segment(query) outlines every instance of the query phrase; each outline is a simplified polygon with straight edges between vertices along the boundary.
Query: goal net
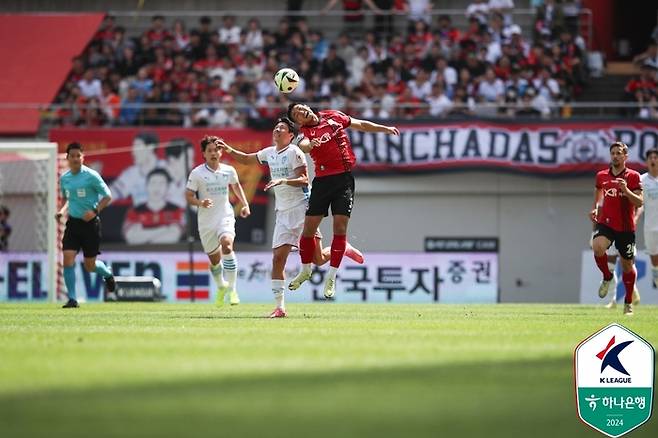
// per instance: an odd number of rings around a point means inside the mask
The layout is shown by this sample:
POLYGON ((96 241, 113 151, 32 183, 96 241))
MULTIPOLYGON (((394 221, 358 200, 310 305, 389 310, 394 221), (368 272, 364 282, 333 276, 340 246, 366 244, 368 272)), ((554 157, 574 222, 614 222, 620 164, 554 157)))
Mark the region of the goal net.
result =
POLYGON ((57 206, 58 184, 57 143, 27 143, 0 143, 0 300, 56 300, 58 288, 58 226, 54 219, 57 206))

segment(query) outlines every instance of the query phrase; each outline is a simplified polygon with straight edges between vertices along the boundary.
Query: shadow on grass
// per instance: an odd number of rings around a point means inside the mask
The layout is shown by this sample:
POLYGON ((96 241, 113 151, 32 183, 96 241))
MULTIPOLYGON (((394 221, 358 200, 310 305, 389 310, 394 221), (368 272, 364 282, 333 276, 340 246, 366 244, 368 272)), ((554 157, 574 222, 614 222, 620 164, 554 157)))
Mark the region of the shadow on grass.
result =
MULTIPOLYGON (((170 437, 222 436, 233 437, 374 437, 533 437, 595 437, 600 435, 578 421, 575 407, 571 358, 559 360, 378 369, 333 373, 321 373, 305 370, 248 377, 183 380, 82 390, 66 390, 0 397, 0 421, 3 437, 128 437, 137 436, 170 437)), ((634 437, 654 437, 658 432, 656 421, 650 421, 632 433, 634 437)))

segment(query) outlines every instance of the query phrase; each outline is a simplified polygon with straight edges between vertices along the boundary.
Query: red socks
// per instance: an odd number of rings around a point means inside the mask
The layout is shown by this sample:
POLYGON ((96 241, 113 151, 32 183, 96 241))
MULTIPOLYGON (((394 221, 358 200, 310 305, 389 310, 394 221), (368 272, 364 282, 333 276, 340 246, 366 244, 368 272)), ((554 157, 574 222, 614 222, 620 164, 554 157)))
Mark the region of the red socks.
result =
POLYGON ((623 272, 622 277, 623 282, 625 287, 625 298, 624 302, 627 304, 632 302, 632 297, 636 279, 637 274, 634 266, 631 271, 627 272, 623 272))
MULTIPOLYGON (((306 237, 302 236, 300 240, 300 252, 301 260, 302 264, 308 264, 312 263, 316 245, 316 241, 314 236, 306 237)), ((333 254, 332 257, 333 260, 333 254)))
POLYGON ((607 255, 605 254, 599 257, 595 255, 594 257, 596 264, 600 270, 603 274, 604 280, 610 280, 613 276, 609 269, 607 259, 607 255))
POLYGON ((346 235, 334 235, 331 246, 330 266, 335 268, 339 267, 345 252, 347 242, 346 239, 346 235))

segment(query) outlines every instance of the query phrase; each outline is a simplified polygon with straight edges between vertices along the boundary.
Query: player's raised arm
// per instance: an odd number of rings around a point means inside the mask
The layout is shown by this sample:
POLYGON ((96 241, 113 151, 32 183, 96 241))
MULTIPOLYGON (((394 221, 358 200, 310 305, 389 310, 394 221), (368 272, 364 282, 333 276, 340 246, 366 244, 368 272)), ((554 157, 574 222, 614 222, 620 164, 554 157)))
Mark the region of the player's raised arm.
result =
POLYGON ((351 122, 349 127, 360 131, 367 132, 380 132, 392 135, 401 135, 397 127, 381 125, 367 120, 363 120, 350 117, 351 122))
POLYGON ((257 153, 252 153, 248 154, 237 150, 229 145, 225 142, 220 139, 217 141, 217 145, 238 162, 242 164, 252 165, 255 164, 260 164, 260 163, 257 157, 257 153))

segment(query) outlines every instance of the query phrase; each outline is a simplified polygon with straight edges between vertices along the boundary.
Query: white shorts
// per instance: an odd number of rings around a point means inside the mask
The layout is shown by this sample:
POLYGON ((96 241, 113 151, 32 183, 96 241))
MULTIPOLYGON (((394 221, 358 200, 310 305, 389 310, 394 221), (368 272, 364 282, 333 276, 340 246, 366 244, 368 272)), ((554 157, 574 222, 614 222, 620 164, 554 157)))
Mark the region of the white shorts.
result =
MULTIPOLYGON (((274 249, 287 244, 295 247, 299 247, 299 241, 303 231, 305 215, 307 208, 306 203, 283 211, 276 211, 276 216, 272 242, 272 248, 274 249)), ((322 239, 322 235, 318 229, 314 237, 322 239)))
POLYGON ((648 254, 653 255, 658 254, 658 231, 645 231, 644 235, 646 250, 648 254))
POLYGON ((199 230, 202 246, 206 254, 211 254, 216 252, 219 250, 220 246, 219 238, 224 234, 229 234, 235 237, 235 217, 229 216, 222 219, 217 228, 205 230, 199 230))

